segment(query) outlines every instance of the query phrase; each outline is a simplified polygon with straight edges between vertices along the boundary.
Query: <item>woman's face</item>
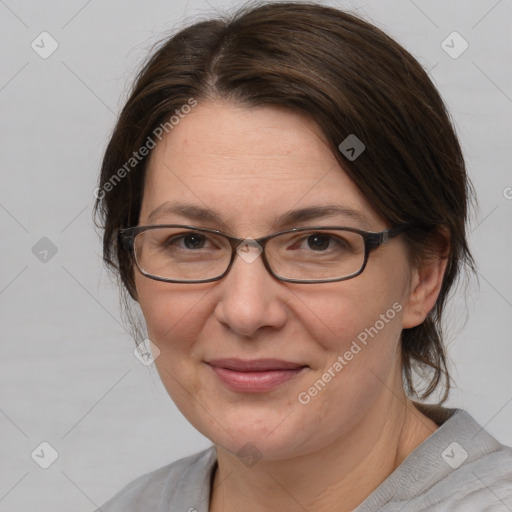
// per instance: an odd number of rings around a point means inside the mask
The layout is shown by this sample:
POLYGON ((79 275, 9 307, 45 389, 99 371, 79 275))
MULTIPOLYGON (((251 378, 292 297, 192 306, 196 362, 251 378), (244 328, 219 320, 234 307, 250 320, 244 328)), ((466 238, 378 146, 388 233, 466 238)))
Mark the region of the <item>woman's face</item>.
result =
MULTIPOLYGON (((214 443, 236 453, 249 442, 268 459, 282 459, 324 448, 352 430, 376 405, 390 400, 401 390, 399 340, 402 328, 415 324, 407 306, 414 277, 402 238, 398 236, 371 253, 364 273, 347 281, 318 284, 294 284, 277 281, 266 270, 260 256, 250 263, 237 256, 229 273, 221 281, 199 284, 179 284, 154 281, 135 271, 137 294, 147 325, 149 338, 161 351, 155 362, 166 390, 189 421, 214 443), (285 378, 269 386, 266 379, 278 374, 267 372, 256 387, 244 389, 244 376, 215 366, 215 360, 230 358, 244 361, 277 360, 295 364, 299 369, 280 372, 285 378), (227 375, 240 384, 232 386, 218 375, 227 375)), ((332 205, 358 213, 350 215, 342 212, 304 220, 290 227, 333 225, 380 231, 387 227, 337 162, 322 139, 318 128, 309 118, 277 107, 244 108, 212 102, 198 104, 153 150, 148 168, 139 224, 184 224, 217 229, 243 239, 260 237, 284 229, 276 221, 285 214, 300 209, 332 205), (162 207, 157 214, 149 215, 164 204, 170 208, 178 205, 194 207, 180 213, 162 207), (215 217, 196 218, 198 211, 208 209, 215 217)))

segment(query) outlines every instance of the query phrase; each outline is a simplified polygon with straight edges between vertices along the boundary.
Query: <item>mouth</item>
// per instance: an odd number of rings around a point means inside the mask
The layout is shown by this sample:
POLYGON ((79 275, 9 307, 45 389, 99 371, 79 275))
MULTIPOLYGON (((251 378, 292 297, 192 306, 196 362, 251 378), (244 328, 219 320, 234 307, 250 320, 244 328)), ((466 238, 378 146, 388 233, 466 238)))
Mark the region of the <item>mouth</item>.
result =
POLYGON ((238 359, 217 359, 206 362, 221 382, 228 388, 233 391, 251 393, 260 393, 272 390, 289 381, 295 378, 309 367, 303 364, 274 359, 263 359, 246 361, 238 359))

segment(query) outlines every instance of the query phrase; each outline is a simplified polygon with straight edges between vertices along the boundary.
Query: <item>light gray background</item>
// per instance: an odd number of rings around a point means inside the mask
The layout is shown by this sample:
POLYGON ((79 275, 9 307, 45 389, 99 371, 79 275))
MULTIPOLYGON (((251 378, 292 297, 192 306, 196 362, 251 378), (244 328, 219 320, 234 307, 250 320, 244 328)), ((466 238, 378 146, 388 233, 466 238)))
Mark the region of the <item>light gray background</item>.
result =
MULTIPOLYGON (((0 407, 0 511, 92 511, 133 478, 211 444, 185 421, 166 393, 155 370, 144 366, 133 356, 133 344, 121 321, 116 289, 102 268, 100 241, 92 226, 91 211, 101 155, 135 69, 162 32, 181 26, 184 21, 236 4, 227 2, 136 0, 44 2, 32 0, 0 0, 1 65, 0 82, 1 164, 0 219, 2 255, 0 269, 1 362, 0 407), (60 454, 54 464, 44 471, 32 460, 31 453, 45 440, 60 454), (60 44, 56 52, 44 60, 31 47, 31 42, 45 30, 60 44), (31 251, 42 237, 49 237, 59 251, 44 264, 31 251)), ((458 388, 452 392, 448 405, 464 408, 501 441, 512 446, 512 399, 510 318, 512 314, 511 229, 512 202, 511 143, 511 116, 512 112, 510 0, 424 0, 362 1, 328 2, 363 14, 403 44, 429 71, 454 117, 480 204, 471 232, 471 244, 479 266, 481 287, 469 286, 467 308, 456 295, 449 324, 449 354, 458 388), (457 60, 449 57, 440 44, 453 31, 459 32, 470 46, 457 60)))

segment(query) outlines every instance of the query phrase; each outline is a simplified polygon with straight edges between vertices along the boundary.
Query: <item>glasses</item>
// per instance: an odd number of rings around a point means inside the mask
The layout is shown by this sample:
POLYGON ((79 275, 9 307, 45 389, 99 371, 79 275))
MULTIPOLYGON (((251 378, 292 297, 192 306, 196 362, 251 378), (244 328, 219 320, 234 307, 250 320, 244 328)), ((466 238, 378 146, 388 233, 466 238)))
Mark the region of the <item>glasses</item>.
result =
POLYGON ((330 226, 293 228, 256 239, 241 239, 216 230, 186 225, 167 225, 137 226, 119 230, 119 240, 134 259, 139 271, 147 277, 158 281, 178 283, 204 283, 220 280, 228 273, 237 254, 250 264, 261 254, 264 265, 270 274, 281 281, 296 283, 321 283, 341 281, 353 278, 363 272, 370 252, 404 231, 410 225, 402 224, 379 232, 370 232, 348 227, 330 226))

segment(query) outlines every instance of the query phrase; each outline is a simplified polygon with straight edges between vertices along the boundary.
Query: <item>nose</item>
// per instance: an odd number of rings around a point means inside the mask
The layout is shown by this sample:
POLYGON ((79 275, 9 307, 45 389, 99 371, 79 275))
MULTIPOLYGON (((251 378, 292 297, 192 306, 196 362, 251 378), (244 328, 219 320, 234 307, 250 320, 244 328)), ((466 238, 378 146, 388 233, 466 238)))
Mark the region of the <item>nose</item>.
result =
POLYGON ((229 272, 219 283, 219 296, 215 311, 215 317, 221 324, 244 337, 251 337, 264 327, 278 329, 282 327, 286 322, 288 314, 284 297, 287 291, 285 284, 274 278, 266 269, 261 254, 254 259, 244 258, 237 254, 229 272))

